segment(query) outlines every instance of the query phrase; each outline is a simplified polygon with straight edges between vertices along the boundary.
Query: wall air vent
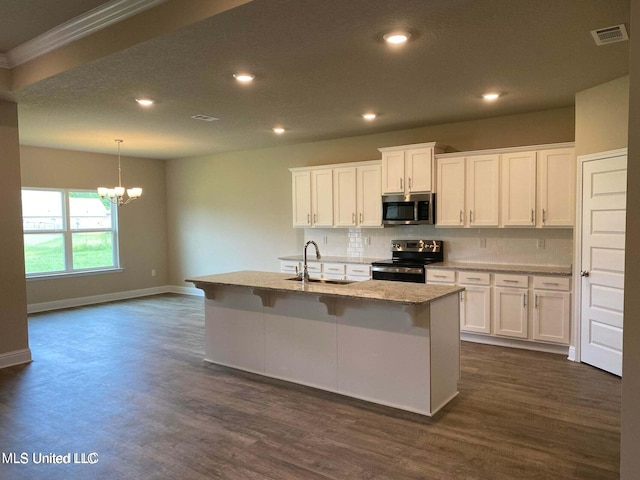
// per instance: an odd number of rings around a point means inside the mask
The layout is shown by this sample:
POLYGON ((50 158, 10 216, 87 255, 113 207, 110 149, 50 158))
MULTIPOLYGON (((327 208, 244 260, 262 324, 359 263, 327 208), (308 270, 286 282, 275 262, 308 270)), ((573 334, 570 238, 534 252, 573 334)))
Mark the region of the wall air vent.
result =
POLYGON ((591 33, 595 41, 596 45, 600 46, 608 44, 622 41, 626 41, 629 39, 628 34, 626 28, 624 24, 618 25, 591 31, 591 33))
POLYGON ((204 121, 209 122, 211 122, 219 120, 219 118, 207 115, 202 114, 199 114, 191 116, 192 119, 204 121))

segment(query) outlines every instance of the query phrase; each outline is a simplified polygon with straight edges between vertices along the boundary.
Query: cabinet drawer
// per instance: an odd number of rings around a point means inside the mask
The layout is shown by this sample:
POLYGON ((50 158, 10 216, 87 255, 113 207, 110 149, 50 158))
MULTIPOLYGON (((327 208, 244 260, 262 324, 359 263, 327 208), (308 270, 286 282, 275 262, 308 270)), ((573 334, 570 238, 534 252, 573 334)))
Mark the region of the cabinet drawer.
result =
POLYGON ((322 272, 322 264, 317 262, 308 262, 307 265, 307 269, 309 273, 318 273, 318 274, 322 272))
POLYGON ((370 278, 371 276, 371 265, 347 264, 346 269, 347 275, 352 276, 360 276, 370 278))
POLYGON ((295 261, 281 261, 280 264, 280 271, 284 273, 292 273, 297 274, 299 270, 300 266, 299 262, 295 261))
POLYGON ((438 269, 427 269, 426 275, 426 279, 427 283, 455 283, 455 271, 451 271, 438 269))
POLYGON ((479 285, 490 285, 490 273, 484 272, 474 272, 462 271, 458 273, 458 284, 479 285))
POLYGON ((323 280, 324 279, 331 280, 345 280, 346 278, 344 274, 334 273, 328 273, 324 272, 322 275, 323 280))
POLYGON ((517 275, 499 274, 495 274, 495 285, 498 286, 509 287, 524 288, 528 288, 528 275, 517 275))
POLYGON ((327 274, 336 275, 344 275, 346 271, 346 267, 345 264, 335 263, 324 263, 322 269, 323 273, 327 274))
POLYGON ((557 290, 560 291, 570 291, 570 277, 546 277, 534 276, 533 279, 533 287, 536 289, 557 290))

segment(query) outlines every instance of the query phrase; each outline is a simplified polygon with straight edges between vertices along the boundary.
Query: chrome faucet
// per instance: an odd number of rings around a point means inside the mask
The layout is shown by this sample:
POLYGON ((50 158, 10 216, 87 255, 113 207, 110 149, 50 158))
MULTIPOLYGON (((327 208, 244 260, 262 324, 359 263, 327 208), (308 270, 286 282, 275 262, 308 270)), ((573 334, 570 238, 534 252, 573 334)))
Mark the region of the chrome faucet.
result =
POLYGON ((313 244, 315 248, 316 254, 316 260, 321 258, 320 252, 318 246, 315 241, 310 240, 306 242, 303 253, 304 265, 303 263, 302 281, 304 282, 309 280, 309 276, 307 262, 307 248, 309 244, 313 244))

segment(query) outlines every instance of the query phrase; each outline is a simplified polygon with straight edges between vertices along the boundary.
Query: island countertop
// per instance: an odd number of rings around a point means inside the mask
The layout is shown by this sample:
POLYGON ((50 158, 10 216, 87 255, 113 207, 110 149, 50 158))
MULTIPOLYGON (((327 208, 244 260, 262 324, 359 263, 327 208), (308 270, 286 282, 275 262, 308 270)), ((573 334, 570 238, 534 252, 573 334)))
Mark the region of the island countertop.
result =
POLYGON ((441 298, 463 291, 465 287, 373 280, 357 282, 341 285, 317 283, 305 283, 304 288, 299 281, 288 280, 292 274, 256 271, 239 271, 233 272, 188 278, 185 280, 206 291, 206 287, 225 286, 237 286, 269 291, 294 292, 330 297, 354 299, 362 299, 409 305, 417 305, 430 303, 441 298))

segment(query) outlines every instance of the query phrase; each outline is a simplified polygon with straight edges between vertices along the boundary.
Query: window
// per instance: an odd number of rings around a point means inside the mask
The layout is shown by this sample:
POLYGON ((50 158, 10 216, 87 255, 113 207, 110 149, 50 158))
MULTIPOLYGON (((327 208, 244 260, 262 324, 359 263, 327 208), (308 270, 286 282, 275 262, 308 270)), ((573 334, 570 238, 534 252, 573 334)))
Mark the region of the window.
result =
POLYGON ((119 268, 117 226, 117 209, 106 199, 101 199, 96 191, 90 191, 55 189, 30 189, 24 188, 22 192, 23 225, 25 252, 25 266, 27 276, 52 275, 119 268))

